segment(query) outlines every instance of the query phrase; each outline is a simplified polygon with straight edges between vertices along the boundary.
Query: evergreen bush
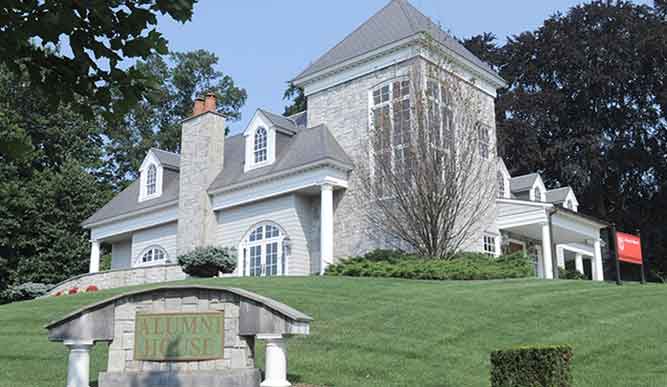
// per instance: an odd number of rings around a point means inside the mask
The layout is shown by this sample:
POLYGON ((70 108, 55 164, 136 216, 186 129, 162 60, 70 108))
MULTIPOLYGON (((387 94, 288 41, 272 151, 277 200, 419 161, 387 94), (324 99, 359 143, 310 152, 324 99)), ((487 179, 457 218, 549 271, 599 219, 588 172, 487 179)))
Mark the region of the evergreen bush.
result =
POLYGON ((491 363, 491 387, 571 387, 572 379, 570 363, 572 356, 572 348, 568 346, 543 346, 541 347, 528 347, 497 351, 492 352, 490 357, 491 363))
POLYGON ((0 298, 3 303, 9 303, 13 302, 33 299, 45 295, 53 286, 47 284, 29 282, 15 286, 11 286, 6 289, 0 294, 0 298))
POLYGON ((216 277, 220 272, 225 273, 230 273, 235 270, 237 262, 236 254, 234 249, 209 246, 210 247, 200 247, 186 254, 181 255, 177 259, 178 263, 186 274, 196 277, 216 277))
POLYGON ((559 278, 561 279, 578 280, 586 280, 587 278, 585 275, 576 270, 572 270, 564 268, 559 268, 559 278))
POLYGON ((339 276, 372 277, 387 277, 426 280, 481 280, 531 277, 533 274, 532 261, 522 253, 518 253, 499 257, 492 257, 479 253, 462 253, 449 260, 422 258, 410 255, 386 255, 384 260, 380 253, 372 253, 370 259, 365 256, 347 259, 337 264, 331 265, 327 268, 326 275, 339 276))

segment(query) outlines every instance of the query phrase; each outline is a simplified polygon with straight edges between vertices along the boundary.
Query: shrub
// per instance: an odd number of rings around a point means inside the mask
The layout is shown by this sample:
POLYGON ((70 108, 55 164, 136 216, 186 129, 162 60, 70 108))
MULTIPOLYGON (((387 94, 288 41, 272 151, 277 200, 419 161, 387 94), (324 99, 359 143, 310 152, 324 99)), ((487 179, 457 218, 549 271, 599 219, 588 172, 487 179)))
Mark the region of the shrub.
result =
POLYGON ((86 287, 85 291, 88 292, 95 292, 99 290, 97 286, 95 285, 90 285, 86 287))
POLYGON ((498 351, 492 352, 490 357, 491 363, 491 387, 569 387, 572 383, 570 363, 572 356, 572 349, 568 346, 546 346, 542 347, 529 347, 498 351))
POLYGON ((197 277, 213 277, 217 276, 219 272, 226 273, 230 273, 234 271, 237 261, 234 249, 213 247, 199 247, 192 251, 177 258, 179 264, 186 274, 197 277))
POLYGON ((478 253, 463 253, 450 260, 434 259, 426 259, 408 255, 400 257, 394 256, 383 260, 376 257, 372 260, 362 257, 354 257, 328 267, 326 274, 331 275, 365 277, 388 277, 427 280, 479 280, 517 278, 525 278, 533 275, 532 261, 521 253, 503 256, 497 258, 478 253))
POLYGON ((0 296, 3 301, 8 303, 32 299, 45 295, 53 286, 47 284, 29 282, 15 286, 11 286, 4 290, 0 296))
POLYGON ((578 280, 585 280, 588 278, 583 274, 579 272, 579 271, 561 268, 559 266, 559 278, 561 279, 578 280))
POLYGON ((75 288, 70 288, 67 293, 70 295, 77 294, 78 292, 78 288, 74 287, 75 288))

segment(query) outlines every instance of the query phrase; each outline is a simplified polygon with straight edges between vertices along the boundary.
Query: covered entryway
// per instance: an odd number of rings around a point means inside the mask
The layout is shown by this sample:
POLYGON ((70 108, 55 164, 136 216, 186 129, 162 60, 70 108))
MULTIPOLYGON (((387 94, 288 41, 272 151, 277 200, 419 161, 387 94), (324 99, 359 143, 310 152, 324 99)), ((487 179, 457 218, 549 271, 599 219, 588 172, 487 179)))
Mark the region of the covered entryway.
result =
POLYGON ((554 279, 554 258, 559 267, 565 267, 565 251, 574 252, 576 269, 584 273, 584 256, 591 260, 591 276, 593 280, 604 281, 600 234, 601 229, 606 228, 607 224, 601 221, 549 203, 531 201, 516 199, 497 199, 497 222, 500 230, 532 240, 540 241, 541 247, 538 253, 537 266, 538 277, 548 279, 554 279))

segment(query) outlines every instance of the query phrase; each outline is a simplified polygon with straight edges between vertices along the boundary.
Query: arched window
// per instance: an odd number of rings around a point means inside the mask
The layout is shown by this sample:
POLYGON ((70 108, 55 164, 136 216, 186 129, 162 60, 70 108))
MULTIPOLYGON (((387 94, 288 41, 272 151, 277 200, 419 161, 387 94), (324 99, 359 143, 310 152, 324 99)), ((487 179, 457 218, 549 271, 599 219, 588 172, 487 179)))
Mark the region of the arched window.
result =
POLYGON ((149 196, 155 194, 157 189, 157 169, 155 165, 150 165, 146 173, 146 195, 149 196))
POLYGON ((162 247, 158 246, 151 246, 145 250, 138 258, 135 266, 145 266, 161 264, 165 262, 167 257, 167 253, 162 247))
POLYGON ((497 181, 498 197, 501 198, 505 198, 505 178, 501 171, 497 172, 497 181))
POLYGON ((255 163, 259 163, 263 162, 267 160, 267 130, 263 127, 258 127, 255 132, 254 143, 254 159, 255 163))
POLYGON ((250 276, 270 276, 283 275, 287 274, 286 265, 287 258, 289 254, 289 240, 284 232, 278 225, 270 222, 265 222, 254 226, 246 235, 242 241, 239 250, 241 253, 243 275, 250 276))

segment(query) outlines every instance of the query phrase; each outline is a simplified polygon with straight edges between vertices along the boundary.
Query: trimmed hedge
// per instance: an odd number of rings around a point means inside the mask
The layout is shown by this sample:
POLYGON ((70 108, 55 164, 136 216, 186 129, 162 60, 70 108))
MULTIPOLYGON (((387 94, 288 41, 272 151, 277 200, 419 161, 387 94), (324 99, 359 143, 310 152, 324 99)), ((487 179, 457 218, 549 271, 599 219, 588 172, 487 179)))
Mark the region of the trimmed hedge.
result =
POLYGON ((182 255, 177 258, 179 264, 186 274, 196 277, 217 277, 220 272, 225 273, 230 273, 235 270, 237 262, 236 254, 234 249, 213 247, 199 247, 188 253, 182 255))
POLYGON ((328 267, 325 274, 335 276, 374 277, 387 277, 426 280, 481 280, 531 277, 533 274, 532 261, 522 253, 503 256, 497 258, 477 253, 467 253, 461 254, 450 260, 421 258, 394 252, 383 256, 380 251, 374 251, 362 257, 354 257, 328 267))
POLYGON ((588 279, 585 275, 575 270, 566 269, 562 268, 559 268, 559 278, 561 279, 580 280, 584 280, 588 279))
POLYGON ((550 346, 528 347, 496 351, 492 352, 490 356, 491 364, 491 387, 569 387, 573 384, 570 364, 573 352, 570 346, 560 345, 562 346, 550 346))

